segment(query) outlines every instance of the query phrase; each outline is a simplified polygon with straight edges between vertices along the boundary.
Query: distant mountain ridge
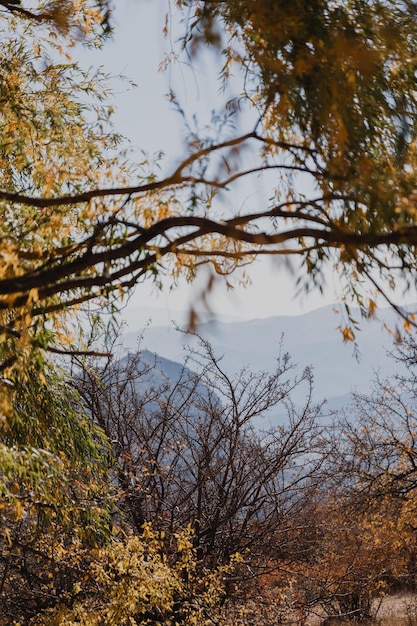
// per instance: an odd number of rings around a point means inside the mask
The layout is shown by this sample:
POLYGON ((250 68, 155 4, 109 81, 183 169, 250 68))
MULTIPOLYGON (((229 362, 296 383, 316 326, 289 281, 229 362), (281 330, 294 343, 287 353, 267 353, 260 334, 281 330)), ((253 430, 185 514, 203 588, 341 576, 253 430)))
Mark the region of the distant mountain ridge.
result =
MULTIPOLYGON (((393 329, 402 322, 391 308, 378 310, 378 320, 359 320, 361 330, 358 334, 359 359, 355 359, 353 343, 343 343, 341 333, 337 328, 341 323, 334 306, 330 305, 301 315, 293 316, 279 316, 248 321, 228 322, 210 321, 199 326, 199 333, 210 341, 217 355, 222 357, 222 364, 232 373, 239 371, 245 365, 256 371, 269 371, 274 368, 279 351, 288 352, 299 371, 309 365, 313 366, 315 383, 315 400, 347 395, 353 390, 366 393, 371 390, 371 383, 376 371, 383 377, 398 371, 398 365, 386 353, 396 348, 392 338, 384 326, 393 329)), ((144 331, 143 347, 175 362, 182 362, 184 355, 183 343, 193 344, 194 338, 178 332, 173 326, 151 326, 144 331)), ((130 329, 124 336, 124 344, 130 347, 136 346, 138 334, 143 332, 143 328, 132 328, 132 322, 130 329)))
MULTIPOLYGON (((138 396, 143 396, 152 389, 160 389, 162 394, 171 394, 176 385, 178 385, 177 391, 179 396, 181 396, 181 390, 188 389, 198 392, 203 397, 207 397, 208 391, 203 382, 195 382, 195 372, 190 368, 179 362, 177 362, 145 349, 140 349, 140 357, 137 362, 136 372, 137 376, 134 383, 135 390, 138 396)), ((132 355, 126 355, 116 363, 116 367, 121 371, 128 365, 132 355)), ((157 409, 157 402, 149 402, 147 407, 157 409)), ((134 360, 138 356, 135 353, 134 360)))

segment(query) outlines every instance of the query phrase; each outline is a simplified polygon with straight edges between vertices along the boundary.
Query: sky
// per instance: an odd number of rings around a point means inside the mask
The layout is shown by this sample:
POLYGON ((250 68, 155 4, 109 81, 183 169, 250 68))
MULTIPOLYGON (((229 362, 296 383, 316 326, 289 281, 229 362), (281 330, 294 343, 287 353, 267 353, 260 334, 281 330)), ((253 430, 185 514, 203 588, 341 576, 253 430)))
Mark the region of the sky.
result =
MULTIPOLYGON (((219 67, 213 54, 209 54, 199 66, 192 69, 184 64, 175 64, 170 72, 160 73, 158 68, 170 46, 170 42, 164 39, 162 32, 167 8, 167 0, 118 0, 115 4, 115 32, 112 40, 106 42, 102 50, 93 53, 85 51, 78 53, 83 64, 102 65, 105 70, 116 77, 122 74, 136 83, 135 89, 115 78, 113 82, 117 112, 115 119, 116 129, 129 138, 133 150, 139 157, 141 149, 151 154, 162 150, 165 154, 163 170, 167 174, 182 154, 183 136, 180 116, 173 110, 166 97, 169 88, 174 88, 185 110, 198 112, 203 117, 214 107, 221 106, 233 93, 220 94, 216 78, 219 67)), ((323 294, 317 291, 307 295, 303 293, 296 295, 295 276, 285 266, 269 259, 254 264, 248 271, 252 285, 245 288, 237 286, 232 292, 217 282, 208 299, 210 311, 220 316, 248 319, 278 315, 300 314, 334 302, 341 296, 336 273, 328 272, 326 289, 323 294)), ((149 281, 137 287, 129 302, 129 307, 155 307, 166 312, 168 318, 174 310, 187 310, 192 306, 204 308, 200 295, 207 281, 207 275, 190 286, 183 282, 173 290, 169 280, 163 281, 164 287, 161 292, 149 281)), ((232 201, 245 202, 257 206, 265 206, 267 198, 261 181, 252 181, 251 187, 244 190, 241 199, 232 201)))

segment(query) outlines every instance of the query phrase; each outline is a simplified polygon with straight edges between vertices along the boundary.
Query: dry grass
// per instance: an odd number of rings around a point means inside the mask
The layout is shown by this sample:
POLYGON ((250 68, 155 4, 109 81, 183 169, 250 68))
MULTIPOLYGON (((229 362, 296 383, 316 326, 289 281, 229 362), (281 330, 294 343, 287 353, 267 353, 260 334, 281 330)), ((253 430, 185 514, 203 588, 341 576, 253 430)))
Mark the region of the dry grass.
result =
POLYGON ((417 626, 417 595, 413 594, 406 594, 402 593, 384 598, 377 616, 377 622, 378 626, 417 626))
POLYGON ((417 595, 403 593, 386 597, 381 602, 377 612, 377 618, 371 621, 359 622, 335 620, 326 622, 323 617, 317 615, 306 618, 300 615, 289 615, 282 605, 265 602, 260 598, 258 602, 254 599, 242 606, 235 606, 233 611, 229 609, 221 622, 223 626, 324 626, 352 626, 356 623, 365 626, 417 626, 417 595))
MULTIPOLYGON (((394 595, 387 596, 374 607, 377 612, 377 616, 375 620, 370 620, 367 622, 360 622, 365 626, 390 626, 417 626, 417 594, 410 594, 403 593, 394 595)), ((325 624, 330 626, 352 626, 355 622, 347 620, 334 620, 325 624)), ((319 626, 324 620, 318 617, 312 617, 306 621, 306 626, 319 626)))

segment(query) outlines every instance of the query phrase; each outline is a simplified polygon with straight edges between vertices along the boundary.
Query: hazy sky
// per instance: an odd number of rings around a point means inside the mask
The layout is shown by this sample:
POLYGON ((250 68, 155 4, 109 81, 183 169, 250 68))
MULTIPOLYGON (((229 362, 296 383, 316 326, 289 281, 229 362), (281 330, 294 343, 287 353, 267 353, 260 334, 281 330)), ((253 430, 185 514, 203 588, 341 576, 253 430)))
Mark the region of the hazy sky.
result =
MULTIPOLYGON (((220 94, 215 79, 218 70, 215 57, 210 54, 201 67, 191 69, 185 65, 175 65, 170 73, 158 73, 158 67, 170 45, 161 34, 167 8, 167 0, 118 0, 115 4, 115 33, 112 41, 107 42, 102 50, 93 53, 81 52, 81 59, 84 64, 102 65, 106 71, 116 76, 123 74, 137 84, 137 88, 131 88, 119 81, 114 82, 117 111, 116 128, 130 139, 132 147, 152 153, 163 150, 166 155, 165 163, 167 170, 182 156, 182 130, 180 116, 171 109, 165 95, 172 86, 179 95, 181 103, 187 111, 196 111, 204 117, 204 112, 221 105, 232 94, 220 94)), ((230 293, 218 285, 211 296, 210 303, 213 310, 219 313, 248 318, 304 312, 334 301, 337 278, 329 274, 327 294, 323 295, 316 292, 308 296, 302 295, 295 298, 295 281, 284 267, 270 261, 264 261, 249 269, 253 285, 245 289, 239 288, 230 293)), ((149 283, 138 287, 131 301, 132 306, 143 304, 172 309, 185 309, 198 297, 201 286, 184 286, 170 291, 168 281, 163 293, 158 293, 149 283)), ((265 206, 266 198, 261 181, 252 180, 240 202, 245 202, 258 207, 265 206)))

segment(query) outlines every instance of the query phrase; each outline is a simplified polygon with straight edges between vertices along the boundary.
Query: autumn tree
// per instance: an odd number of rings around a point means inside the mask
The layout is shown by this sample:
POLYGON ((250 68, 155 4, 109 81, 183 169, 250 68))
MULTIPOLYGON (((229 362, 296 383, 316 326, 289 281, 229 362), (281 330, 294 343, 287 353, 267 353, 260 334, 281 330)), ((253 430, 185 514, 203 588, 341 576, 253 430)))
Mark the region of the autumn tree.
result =
POLYGON ((351 405, 334 415, 334 424, 329 425, 328 477, 322 484, 322 492, 311 518, 317 534, 310 546, 309 557, 299 561, 293 571, 302 600, 307 606, 321 606, 329 616, 343 616, 350 618, 376 614, 377 606, 374 600, 393 589, 415 589, 416 573, 416 501, 415 497, 416 475, 416 340, 411 336, 392 353, 398 365, 398 373, 389 379, 375 378, 373 390, 368 394, 353 393, 351 405))
MULTIPOLYGON (((37 311, 37 295, 31 291, 29 308, 20 307, 14 296, 5 300, 1 313, 0 370, 0 487, 2 495, 2 594, 14 596, 16 580, 29 590, 45 585, 44 574, 36 579, 26 578, 18 563, 48 562, 48 543, 34 547, 40 530, 52 524, 71 533, 75 527, 108 532, 108 507, 99 504, 100 497, 107 501, 105 441, 101 433, 78 408, 76 395, 68 386, 59 367, 45 359, 44 350, 55 341, 64 347, 58 336, 66 333, 64 316, 59 320, 37 311), (98 514, 90 525, 87 509, 98 514)), ((2 130, 0 153, 0 185, 3 189, 27 191, 37 197, 83 189, 95 180, 104 180, 112 170, 111 158, 106 160, 104 153, 116 146, 117 136, 102 131, 109 113, 107 105, 101 102, 105 85, 100 74, 90 75, 82 71, 66 57, 61 45, 63 36, 71 45, 78 37, 95 35, 97 42, 102 39, 106 14, 99 11, 100 2, 68 2, 64 0, 42 4, 29 10, 18 3, 0 2, 1 39, 0 84, 1 95, 0 114, 2 130)), ((72 246, 82 230, 83 215, 69 207, 57 211, 26 206, 19 208, 6 200, 1 205, 1 277, 6 280, 34 270, 33 261, 44 267, 49 266, 46 250, 49 245, 72 246)), ((2 597, 5 607, 11 605, 2 597)))
POLYGON ((115 362, 105 363, 98 369, 96 361, 84 361, 74 383, 94 421, 107 433, 116 460, 115 473, 122 493, 121 506, 135 531, 140 533, 143 524, 148 521, 172 538, 179 529, 190 526, 198 560, 210 569, 229 563, 230 557, 237 552, 242 556, 241 577, 249 579, 251 589, 264 571, 272 571, 277 560, 292 550, 297 552, 298 533, 291 529, 292 521, 307 504, 306 493, 320 483, 324 452, 318 416, 321 408, 312 404, 312 376, 308 369, 296 376, 287 354, 278 358, 276 370, 270 373, 251 372, 247 367, 234 376, 229 375, 207 340, 190 334, 189 341, 199 342, 190 346, 184 366, 172 379, 162 375, 157 357, 152 359, 149 353, 132 353, 115 362), (305 404, 297 409, 292 400, 293 391, 305 387, 305 404), (272 424, 259 429, 261 418, 272 424))
MULTIPOLYGON (((207 342, 200 338, 199 346, 192 349, 177 381, 161 374, 156 356, 130 352, 119 361, 102 357, 101 369, 96 357, 75 356, 71 382, 62 380, 60 389, 55 379, 22 389, 11 438, 19 431, 23 467, 18 475, 15 460, 7 470, 9 492, 1 510, 4 530, 0 554, 0 618, 22 619, 25 623, 58 624, 81 618, 91 625, 105 619, 110 623, 169 621, 203 624, 229 611, 226 598, 253 591, 265 576, 271 576, 283 558, 294 560, 305 548, 309 495, 320 482, 324 454, 317 408, 311 404, 312 377, 309 369, 296 376, 287 355, 282 355, 272 374, 244 372, 230 378, 207 342), (266 412, 275 422, 277 411, 283 424, 257 432, 252 423, 266 412), (306 404, 297 410, 291 399, 293 390, 305 386, 306 404), (305 525, 299 523, 304 510, 306 518, 305 525), (57 470, 57 458, 61 463, 61 474, 57 470)), ((105 345, 106 351, 115 352, 114 346, 105 345)))
MULTIPOLYGON (((25 623, 37 612, 54 605, 62 595, 70 591, 80 569, 80 555, 107 541, 111 534, 110 516, 113 505, 112 492, 108 480, 108 448, 103 434, 82 410, 77 398, 58 366, 44 358, 44 350, 57 334, 66 332, 64 318, 59 321, 50 316, 48 329, 44 312, 37 318, 18 306, 13 295, 2 308, 0 353, 1 367, 0 394, 0 478, 1 500, 0 572, 1 622, 21 620, 25 623)), ((0 2, 1 37, 0 74, 2 140, 0 150, 0 184, 3 189, 26 191, 38 197, 85 188, 96 176, 103 181, 112 170, 112 159, 105 160, 104 152, 117 144, 117 136, 101 131, 107 123, 109 109, 101 100, 105 86, 102 75, 82 72, 61 47, 64 37, 70 45, 81 37, 94 36, 96 43, 103 38, 107 14, 104 2, 72 2, 63 1, 41 3, 28 9, 16 2, 0 2)), ((1 202, 1 276, 6 279, 22 275, 36 257, 45 268, 50 262, 45 255, 47 241, 71 246, 70 239, 79 235, 83 218, 69 207, 62 211, 35 210, 1 202)), ((36 309, 36 295, 32 291, 30 308, 36 309)))
MULTIPOLYGON (((8 420, 8 428, 1 431, 0 438, 2 500, 0 507, 0 624, 67 624, 73 620, 93 625, 102 623, 111 624, 183 623, 200 625, 212 623, 226 594, 226 581, 239 562, 238 555, 230 554, 219 567, 200 568, 192 527, 178 525, 170 537, 168 551, 163 532, 154 531, 144 517, 135 527, 129 514, 133 509, 126 481, 134 476, 119 470, 116 483, 114 474, 115 460, 111 447, 114 443, 114 432, 109 433, 113 439, 109 443, 105 432, 86 410, 85 403, 55 362, 53 369, 43 365, 42 376, 34 365, 25 379, 7 380, 14 389, 12 410, 8 420)), ((142 471, 148 470, 144 461, 142 471)))
POLYGON ((244 70, 244 97, 259 113, 258 129, 249 139, 263 142, 264 168, 275 168, 277 179, 274 198, 269 210, 233 217, 230 223, 244 231, 256 225, 260 252, 300 256, 307 270, 307 280, 310 285, 319 284, 323 264, 328 261, 350 278, 350 291, 361 301, 361 281, 385 293, 402 273, 408 286, 413 283, 415 232, 415 67, 415 41, 416 17, 414 3, 375 0, 370 2, 343 1, 335 4, 323 0, 286 2, 241 0, 222 2, 183 0, 176 4, 189 11, 184 16, 186 31, 182 44, 191 55, 208 41, 223 48, 225 80, 236 64, 244 70), (293 183, 302 174, 301 194, 293 183))
MULTIPOLYGON (((408 537, 399 534, 396 505, 390 498, 373 503, 372 507, 358 507, 341 488, 337 490, 333 488, 323 493, 310 512, 310 532, 306 541, 304 554, 299 553, 301 558, 289 559, 286 565, 286 574, 291 583, 294 605, 306 615, 310 613, 336 619, 356 622, 375 618, 382 598, 392 590, 393 581, 400 579, 406 564, 405 554, 402 548, 406 545, 408 537)), ((282 584, 285 580, 285 575, 281 575, 282 584)))
POLYGON ((388 510, 393 507, 395 511, 398 548, 401 554, 402 570, 397 573, 397 583, 415 587, 416 567, 416 528, 414 523, 416 510, 415 491, 417 474, 416 423, 416 394, 417 390, 415 337, 409 336, 406 341, 395 349, 393 356, 398 365, 398 374, 388 379, 375 378, 372 394, 354 394, 352 406, 338 417, 340 449, 334 451, 334 459, 339 469, 339 482, 344 484, 353 506, 372 509, 376 502, 384 502, 388 510))
MULTIPOLYGON (((190 132, 187 150, 177 158, 178 165, 165 177, 128 163, 119 135, 113 131, 105 77, 96 71, 85 72, 69 58, 74 44, 101 45, 112 23, 107 0, 48 0, 30 3, 5 0, 0 2, 1 37, 0 70, 0 118, 2 133, 0 148, 0 338, 1 488, 7 513, 3 566, 6 573, 21 544, 20 524, 24 522, 32 536, 40 511, 56 513, 49 500, 52 492, 69 498, 75 508, 96 484, 93 475, 105 455, 95 461, 98 432, 78 413, 77 402, 46 360, 46 351, 58 353, 74 350, 67 317, 89 301, 116 305, 138 283, 167 271, 193 279, 200 265, 208 264, 221 276, 263 254, 300 260, 300 279, 307 289, 322 286, 324 266, 331 264, 345 280, 346 297, 354 296, 365 315, 375 310, 374 296, 362 287, 369 284, 390 299, 390 289, 403 279, 406 288, 413 284, 415 261, 415 100, 416 16, 412 1, 333 2, 297 0, 291 3, 244 0, 212 1, 180 0, 174 4, 183 20, 184 35, 179 44, 195 64, 202 44, 217 44, 224 63, 223 80, 237 67, 243 70, 242 96, 219 119, 233 117, 243 102, 257 119, 247 131, 235 135, 230 124, 212 124, 208 133, 190 132), (271 183, 270 206, 227 209, 221 201, 228 189, 236 187, 242 179, 263 173, 271 183), (67 406, 48 413, 55 393, 67 406), (68 491, 68 476, 76 476, 77 497, 68 491), (70 445, 68 451, 57 434, 62 424, 70 445)), ((13 573, 20 581, 25 572, 17 568, 13 573)))
MULTIPOLYGON (((113 141, 107 130, 102 131, 103 111, 95 122, 85 112, 84 92, 99 98, 105 97, 92 77, 83 76, 72 63, 56 62, 56 53, 81 33, 94 44, 110 20, 105 2, 61 0, 26 10, 24 4, 3 2, 2 116, 4 120, 0 198, 5 218, 2 223, 3 274, 0 278, 4 344, 20 344, 27 335, 45 347, 52 342, 38 337, 44 319, 87 300, 128 291, 136 283, 165 269, 184 272, 192 279, 199 265, 210 263, 218 274, 228 274, 238 265, 265 254, 299 258, 300 278, 308 289, 322 284, 324 266, 331 264, 345 280, 346 294, 358 300, 364 314, 374 309, 374 298, 361 288, 366 283, 387 296, 401 276, 409 287, 413 281, 415 233, 414 204, 416 22, 413 3, 384 1, 328 3, 324 1, 287 3, 245 0, 214 1, 182 0, 175 3, 184 27, 183 47, 195 63, 202 44, 218 44, 224 63, 223 80, 238 67, 243 79, 241 100, 256 113, 257 123, 240 135, 233 135, 229 125, 212 125, 210 134, 190 132, 188 152, 178 157, 178 166, 163 179, 152 172, 139 172, 105 149, 113 141), (260 209, 228 210, 214 198, 248 176, 269 172, 271 205, 260 209), (249 157, 243 155, 247 145, 254 146, 249 157)), ((233 102, 227 111, 237 110, 239 102, 233 102)))
POLYGON ((8 384, 14 387, 13 402, 7 428, 2 427, 0 434, 1 481, 0 538, 0 623, 28 622, 33 615, 56 604, 62 596, 69 592, 88 564, 88 555, 91 550, 104 545, 110 538, 112 529, 111 516, 115 506, 115 500, 108 470, 110 449, 106 442, 104 434, 89 418, 77 396, 55 364, 55 369, 44 367, 42 380, 34 366, 28 371, 26 380, 9 380, 8 384), (81 565, 81 554, 85 561, 81 565))

